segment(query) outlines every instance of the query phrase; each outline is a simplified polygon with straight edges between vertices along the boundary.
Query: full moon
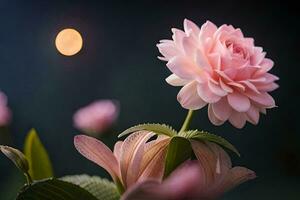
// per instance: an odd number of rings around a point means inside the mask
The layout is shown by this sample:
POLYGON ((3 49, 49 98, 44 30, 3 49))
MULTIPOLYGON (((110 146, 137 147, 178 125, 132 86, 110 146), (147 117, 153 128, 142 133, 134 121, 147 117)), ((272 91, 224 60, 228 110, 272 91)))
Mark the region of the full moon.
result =
POLYGON ((56 37, 55 44, 58 51, 62 54, 66 56, 72 56, 76 54, 81 50, 83 43, 83 42, 82 38, 80 34, 77 30, 69 28, 68 28, 59 32, 57 36, 56 37))

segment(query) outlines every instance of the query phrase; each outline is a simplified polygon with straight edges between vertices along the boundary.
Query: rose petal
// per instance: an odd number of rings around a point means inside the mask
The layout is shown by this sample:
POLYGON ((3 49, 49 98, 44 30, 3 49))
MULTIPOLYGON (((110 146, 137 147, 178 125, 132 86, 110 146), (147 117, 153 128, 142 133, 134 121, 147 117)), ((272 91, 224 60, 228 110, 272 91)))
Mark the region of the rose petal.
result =
POLYGON ((183 86, 190 82, 189 80, 182 79, 175 74, 172 74, 166 78, 166 82, 171 85, 174 86, 183 86))
POLYGON ((202 70, 197 66, 190 60, 185 57, 180 56, 176 56, 176 57, 171 58, 167 64, 167 66, 170 70, 172 72, 182 79, 194 79, 198 76, 202 76, 202 70))
POLYGON ((214 103, 220 100, 221 97, 213 93, 208 86, 208 83, 204 83, 202 84, 198 84, 197 86, 197 90, 198 94, 201 98, 202 99, 206 102, 209 103, 214 103))
POLYGON ((190 109, 195 110, 203 108, 207 103, 201 99, 197 92, 197 83, 195 82, 191 82, 183 87, 180 91, 177 96, 178 101, 180 102, 181 106, 187 109, 190 109))
POLYGON ((225 96, 224 98, 221 99, 217 102, 212 104, 212 110, 216 117, 222 121, 224 121, 228 120, 229 116, 231 115, 232 109, 229 105, 227 100, 225 96))
POLYGON ((209 104, 208 109, 208 115, 209 119, 211 122, 213 124, 217 126, 222 125, 225 121, 222 120, 217 117, 213 111, 211 104, 209 104))
POLYGON ((252 105, 248 111, 246 112, 248 113, 246 113, 249 120, 248 121, 255 125, 258 124, 259 118, 259 112, 258 108, 257 108, 252 105))
POLYGON ((246 122, 246 117, 244 113, 240 113, 235 111, 234 110, 229 118, 229 122, 234 126, 237 128, 241 129, 242 128, 243 128, 246 122))
POLYGON ((251 103, 250 105, 250 101, 248 97, 242 94, 237 92, 233 92, 233 93, 228 94, 227 99, 230 106, 234 109, 239 112, 245 112, 249 110, 251 103))
POLYGON ((259 104, 268 108, 276 107, 275 106, 275 102, 273 98, 266 92, 258 94, 250 91, 246 93, 245 93, 251 100, 259 104))

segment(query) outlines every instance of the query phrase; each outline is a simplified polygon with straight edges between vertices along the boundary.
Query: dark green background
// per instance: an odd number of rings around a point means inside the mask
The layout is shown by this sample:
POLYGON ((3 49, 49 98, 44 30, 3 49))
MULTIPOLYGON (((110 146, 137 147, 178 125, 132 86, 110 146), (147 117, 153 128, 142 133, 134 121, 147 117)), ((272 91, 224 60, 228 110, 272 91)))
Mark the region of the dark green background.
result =
MULTIPOLYGON (((113 131, 102 138, 105 142, 112 144, 119 132, 132 125, 144 122, 163 122, 179 128, 185 116, 186 111, 180 107, 176 100, 178 89, 167 85, 164 80, 170 73, 163 62, 156 58, 159 54, 155 45, 161 39, 171 38, 171 27, 182 28, 183 19, 188 18, 201 25, 208 19, 219 25, 227 23, 241 28, 246 36, 254 37, 256 45, 264 47, 268 57, 276 62, 272 72, 280 77, 280 88, 272 93, 279 107, 270 110, 266 116, 262 116, 258 126, 248 125, 243 130, 237 130, 227 123, 220 127, 214 127, 208 120, 206 109, 198 111, 193 121, 193 127, 206 130, 220 135, 231 141, 242 153, 241 159, 232 155, 235 165, 244 165, 256 171, 258 178, 239 187, 226 195, 224 199, 288 199, 292 200, 300 199, 299 114, 299 27, 296 5, 276 2, 232 1, 116 1, 38 1, 25 1, 1 0, 0 5, 0 89, 8 95, 9 105, 13 111, 13 122, 10 128, 14 139, 14 146, 21 148, 26 132, 32 127, 36 128, 49 153, 54 165, 56 176, 69 174, 86 173, 108 176, 104 171, 78 154, 72 144, 73 136, 80 133, 72 127, 72 114, 80 107, 96 99, 108 98, 119 99, 121 106, 121 115, 113 131), (61 29, 73 26, 82 33, 84 40, 83 51, 72 57, 64 57, 57 52, 54 45, 55 36, 61 29)), ((20 175, 14 171, 14 166, 1 154, 0 159, 0 200, 12 199, 18 187, 14 182, 20 175)))

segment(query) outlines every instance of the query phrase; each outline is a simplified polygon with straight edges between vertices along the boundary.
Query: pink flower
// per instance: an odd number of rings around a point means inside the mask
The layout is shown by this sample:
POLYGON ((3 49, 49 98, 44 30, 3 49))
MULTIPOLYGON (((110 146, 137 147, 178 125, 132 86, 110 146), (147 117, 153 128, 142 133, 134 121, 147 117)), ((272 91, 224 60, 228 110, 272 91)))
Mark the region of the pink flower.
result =
POLYGON ((242 128, 248 120, 251 124, 257 124, 259 120, 259 113, 266 113, 266 109, 275 107, 275 103, 269 93, 279 87, 274 81, 280 79, 268 72, 273 66, 273 61, 265 57, 266 54, 261 47, 255 47, 253 38, 248 38, 244 36, 240 29, 236 29, 230 25, 223 25, 218 28, 213 23, 208 21, 200 28, 195 24, 185 18, 184 23, 184 31, 173 28, 173 33, 172 40, 161 40, 158 46, 159 50, 163 57, 159 57, 161 60, 168 61, 167 66, 172 73, 166 80, 170 85, 183 87, 178 94, 177 98, 183 108, 195 110, 200 109, 208 104, 208 115, 211 122, 215 125, 220 125, 228 120, 234 126, 238 128, 242 128))
POLYGON ((254 172, 244 167, 232 167, 230 158, 226 152, 216 144, 207 142, 192 141, 192 146, 198 161, 188 161, 178 168, 166 179, 162 182, 155 180, 148 180, 136 184, 132 187, 128 189, 121 199, 124 200, 150 200, 154 199, 159 200, 181 200, 185 199, 198 200, 202 200, 215 199, 223 195, 227 191, 240 184, 248 180, 255 178, 256 176, 254 172))
POLYGON ((119 109, 117 104, 114 102, 110 100, 99 100, 92 103, 87 106, 80 109, 75 113, 73 117, 74 125, 77 128, 81 130, 91 134, 95 133, 99 133, 103 131, 112 125, 112 124, 117 118, 119 113, 119 109))
POLYGON ((7 105, 7 98, 5 94, 0 91, 0 127, 5 126, 9 124, 11 120, 11 115, 12 115, 10 110, 7 105))
POLYGON ((155 134, 152 132, 144 131, 140 131, 132 134, 123 141, 119 141, 115 144, 113 152, 99 140, 88 136, 80 135, 74 137, 74 144, 76 148, 82 155, 105 169, 111 176, 116 184, 121 183, 121 184, 125 190, 137 182, 149 179, 161 180, 164 172, 164 160, 166 152, 166 148, 170 140, 171 139, 164 136, 159 136, 157 139, 147 142, 155 134))

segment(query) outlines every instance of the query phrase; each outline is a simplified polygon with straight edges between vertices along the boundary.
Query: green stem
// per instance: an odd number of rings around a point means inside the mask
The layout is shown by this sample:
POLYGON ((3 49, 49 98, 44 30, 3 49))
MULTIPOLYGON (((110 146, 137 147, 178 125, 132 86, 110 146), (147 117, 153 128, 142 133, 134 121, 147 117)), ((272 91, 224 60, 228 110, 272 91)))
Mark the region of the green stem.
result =
POLYGON ((179 132, 180 133, 188 129, 193 115, 193 110, 189 110, 184 122, 179 132))

